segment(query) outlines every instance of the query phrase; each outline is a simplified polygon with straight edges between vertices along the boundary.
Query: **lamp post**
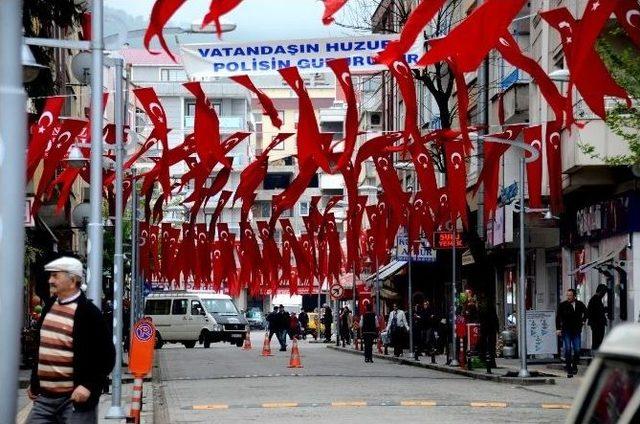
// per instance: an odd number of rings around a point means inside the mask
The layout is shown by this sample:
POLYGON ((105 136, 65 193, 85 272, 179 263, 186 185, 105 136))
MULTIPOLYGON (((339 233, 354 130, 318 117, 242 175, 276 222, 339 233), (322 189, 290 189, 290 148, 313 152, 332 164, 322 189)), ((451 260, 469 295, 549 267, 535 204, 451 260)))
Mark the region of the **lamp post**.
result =
POLYGON ((22 320, 22 308, 24 271, 23 267, 25 188, 25 157, 27 126, 25 110, 26 96, 23 86, 23 69, 21 60, 22 20, 22 0, 1 0, 0 5, 0 120, 0 198, 0 309, 0 343, 3 348, 0 370, 3 380, 0 386, 0 422, 6 423, 15 422, 17 404, 19 359, 20 355, 20 327, 22 320))
POLYGON ((505 144, 522 149, 523 155, 520 159, 519 164, 519 200, 520 204, 519 219, 520 234, 519 247, 519 283, 517 304, 518 314, 518 342, 520 358, 520 364, 519 377, 524 378, 531 377, 527 367, 526 326, 526 307, 525 303, 526 285, 525 267, 524 220, 526 210, 524 202, 525 165, 538 159, 539 153, 535 148, 523 142, 513 141, 486 136, 482 136, 472 133, 473 137, 481 138, 486 142, 505 144), (529 158, 526 158, 526 152, 530 153, 529 158))

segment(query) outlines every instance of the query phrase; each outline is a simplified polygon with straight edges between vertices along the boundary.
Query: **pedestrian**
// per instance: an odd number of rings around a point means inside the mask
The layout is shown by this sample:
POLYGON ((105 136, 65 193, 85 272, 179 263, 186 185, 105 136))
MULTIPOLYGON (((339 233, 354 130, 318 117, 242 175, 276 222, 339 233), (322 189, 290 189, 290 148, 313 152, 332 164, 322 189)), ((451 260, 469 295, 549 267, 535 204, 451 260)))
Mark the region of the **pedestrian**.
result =
POLYGON ((483 295, 479 301, 478 316, 480 327, 481 346, 485 354, 485 359, 487 362, 487 369, 498 367, 495 361, 495 355, 497 339, 497 334, 499 330, 499 321, 496 310, 495 305, 491 302, 483 295))
POLYGON ((345 306, 342 313, 340 320, 340 328, 342 343, 343 347, 351 344, 351 331, 353 324, 353 320, 350 309, 345 306))
POLYGON ((573 289, 568 289, 566 295, 567 299, 559 304, 556 316, 556 323, 557 335, 562 337, 567 373, 567 377, 570 378, 577 373, 577 367, 579 360, 581 345, 581 338, 582 328, 586 320, 586 308, 583 302, 576 299, 576 291, 573 289))
POLYGON ((399 309, 397 304, 393 303, 393 308, 389 316, 387 327, 387 331, 389 332, 391 339, 391 343, 394 348, 394 356, 398 357, 402 355, 403 348, 409 328, 404 311, 399 309))
POLYGON ((603 299, 609 290, 605 284, 599 284, 595 293, 589 301, 587 309, 588 323, 592 332, 592 343, 591 347, 592 351, 598 350, 604 337, 605 329, 607 322, 607 317, 605 308, 603 304, 603 299))
POLYGON ((29 424, 52 423, 97 423, 97 407, 105 380, 113 368, 115 361, 115 349, 109 334, 107 325, 99 309, 88 300, 81 289, 83 277, 83 265, 79 260, 69 257, 61 257, 46 265, 44 270, 50 272, 49 283, 54 295, 46 304, 37 325, 39 332, 36 342, 38 347, 38 359, 34 365, 27 394, 34 403, 27 420, 29 424))
POLYGON ((365 362, 372 363, 373 343, 375 338, 378 337, 378 320, 376 315, 373 311, 373 306, 370 302, 366 304, 366 311, 362 317, 362 322, 361 329, 364 347, 364 354, 365 362))
POLYGON ((306 340, 306 336, 309 320, 308 314, 303 310, 301 310, 301 311, 298 315, 298 320, 299 320, 302 338, 304 340, 306 340))
POLYGON ((324 312, 323 317, 321 322, 324 326, 325 338, 324 342, 327 343, 331 342, 331 328, 333 321, 333 314, 331 309, 326 303, 324 306, 324 312))
POLYGON ((280 351, 286 351, 287 342, 286 344, 287 336, 290 326, 290 317, 289 313, 285 310, 284 306, 279 304, 279 310, 277 316, 279 340, 281 345, 280 351))
POLYGON ((275 305, 272 312, 268 314, 266 318, 268 331, 269 333, 268 338, 270 343, 274 334, 275 334, 278 340, 280 340, 279 333, 278 324, 278 316, 279 308, 275 305))
POLYGON ((300 338, 299 337, 300 330, 299 323, 299 319, 295 312, 290 314, 289 329, 289 335, 291 340, 300 338))

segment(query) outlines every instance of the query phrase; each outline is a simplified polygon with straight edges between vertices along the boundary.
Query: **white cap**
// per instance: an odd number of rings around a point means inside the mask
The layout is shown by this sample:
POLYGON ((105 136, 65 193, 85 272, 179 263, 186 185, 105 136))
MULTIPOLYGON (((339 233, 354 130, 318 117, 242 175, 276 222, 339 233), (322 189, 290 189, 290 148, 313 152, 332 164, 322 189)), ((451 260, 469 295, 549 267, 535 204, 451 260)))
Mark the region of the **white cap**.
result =
POLYGON ((82 262, 77 259, 70 257, 61 257, 45 265, 44 270, 51 272, 66 272, 73 275, 80 277, 82 279, 84 275, 82 262))

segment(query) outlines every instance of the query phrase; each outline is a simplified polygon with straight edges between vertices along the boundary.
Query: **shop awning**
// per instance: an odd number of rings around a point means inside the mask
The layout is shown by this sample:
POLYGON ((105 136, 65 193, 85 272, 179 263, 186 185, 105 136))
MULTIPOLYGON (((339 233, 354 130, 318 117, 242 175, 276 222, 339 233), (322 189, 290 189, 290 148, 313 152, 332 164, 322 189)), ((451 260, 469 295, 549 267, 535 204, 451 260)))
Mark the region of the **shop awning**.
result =
POLYGON ((385 299, 392 300, 398 300, 402 298, 402 296, 396 292, 383 288, 380 291, 380 297, 385 299))
MULTIPOLYGON (((399 272, 407 265, 407 261, 393 260, 388 264, 380 268, 378 272, 378 277, 380 281, 385 280, 393 276, 399 272)), ((365 281, 376 281, 376 273, 371 274, 365 281)))
POLYGON ((569 275, 574 275, 577 273, 583 273, 591 269, 599 266, 606 263, 611 262, 618 258, 619 254, 628 247, 626 241, 624 244, 602 256, 594 260, 582 265, 575 269, 569 272, 569 275))

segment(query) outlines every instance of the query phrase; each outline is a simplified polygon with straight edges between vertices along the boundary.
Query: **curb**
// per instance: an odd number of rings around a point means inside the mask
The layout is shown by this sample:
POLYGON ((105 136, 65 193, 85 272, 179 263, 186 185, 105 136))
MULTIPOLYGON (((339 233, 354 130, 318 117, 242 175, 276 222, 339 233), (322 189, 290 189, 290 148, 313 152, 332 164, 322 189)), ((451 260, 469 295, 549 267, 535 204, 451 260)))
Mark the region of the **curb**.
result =
MULTIPOLYGON (((463 376, 474 379, 526 386, 535 385, 555 385, 555 377, 546 374, 540 377, 523 378, 519 377, 508 377, 504 375, 496 374, 487 374, 483 372, 478 372, 434 364, 419 362, 410 359, 402 358, 396 358, 374 353, 373 355, 375 358, 410 366, 429 369, 448 373, 463 376)), ((327 346, 327 348, 342 352, 358 355, 362 355, 362 352, 347 348, 332 346, 327 346)))

